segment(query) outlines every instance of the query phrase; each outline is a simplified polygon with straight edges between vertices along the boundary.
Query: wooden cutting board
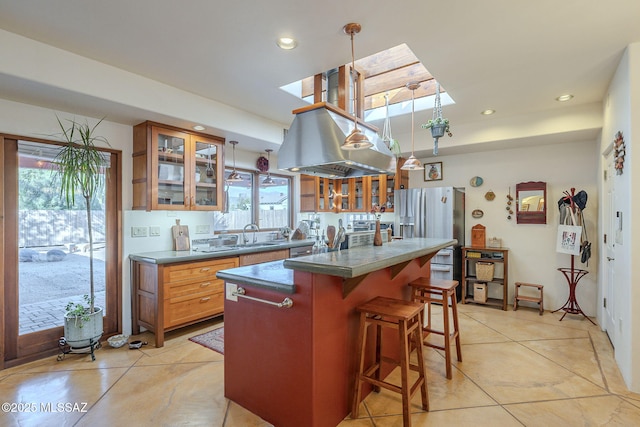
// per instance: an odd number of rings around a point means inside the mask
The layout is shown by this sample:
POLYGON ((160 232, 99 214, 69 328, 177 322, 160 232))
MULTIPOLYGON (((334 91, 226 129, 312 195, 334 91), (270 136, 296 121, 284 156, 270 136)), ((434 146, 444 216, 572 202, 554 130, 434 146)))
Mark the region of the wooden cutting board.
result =
POLYGON ((326 238, 327 236, 328 244, 329 248, 333 248, 334 241, 336 234, 336 230, 334 226, 330 225, 327 228, 327 233, 326 238))
POLYGON ((176 225, 172 226, 172 233, 174 244, 174 250, 179 251, 190 250, 190 242, 188 226, 180 225, 180 220, 176 218, 176 225))

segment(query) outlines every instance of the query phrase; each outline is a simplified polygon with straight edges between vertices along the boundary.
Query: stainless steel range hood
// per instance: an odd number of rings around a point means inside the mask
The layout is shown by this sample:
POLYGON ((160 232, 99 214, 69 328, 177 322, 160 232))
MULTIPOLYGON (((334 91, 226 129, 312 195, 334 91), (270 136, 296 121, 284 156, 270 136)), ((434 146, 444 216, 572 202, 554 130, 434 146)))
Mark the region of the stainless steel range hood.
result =
POLYGON ((322 103, 317 103, 310 106, 294 111, 295 117, 291 126, 278 153, 278 168, 284 170, 331 178, 345 178, 369 175, 390 174, 395 174, 396 164, 396 159, 383 141, 371 127, 365 124, 359 123, 358 127, 369 139, 374 145, 370 149, 358 150, 344 150, 340 148, 345 138, 353 130, 354 122, 344 111, 330 104, 322 103))

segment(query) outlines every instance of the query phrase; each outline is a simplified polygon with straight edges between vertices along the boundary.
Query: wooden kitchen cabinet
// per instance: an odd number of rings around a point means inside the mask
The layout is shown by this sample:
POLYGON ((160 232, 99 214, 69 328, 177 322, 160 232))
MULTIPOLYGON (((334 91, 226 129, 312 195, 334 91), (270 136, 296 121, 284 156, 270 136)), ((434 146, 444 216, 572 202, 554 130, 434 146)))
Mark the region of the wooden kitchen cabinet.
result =
POLYGON ((220 270, 239 267, 239 257, 231 257, 199 261, 183 262, 171 264, 157 264, 143 261, 131 260, 133 334, 140 334, 140 326, 155 333, 155 347, 163 347, 165 332, 221 315, 224 310, 224 282, 216 277, 216 273, 220 270))
POLYGON ((300 212, 317 212, 318 208, 316 196, 318 189, 318 183, 320 178, 304 174, 300 174, 300 212))
POLYGON ((144 122, 134 127, 133 148, 133 209, 158 210, 221 210, 223 205, 224 139, 149 122, 144 122))
POLYGON ((385 207, 385 212, 393 212, 395 205, 394 190, 408 187, 408 171, 399 169, 405 160, 399 157, 396 175, 382 175, 337 179, 324 178, 302 174, 300 178, 301 185, 300 196, 301 212, 371 212, 373 202, 385 207), (334 196, 333 189, 339 196, 334 196))

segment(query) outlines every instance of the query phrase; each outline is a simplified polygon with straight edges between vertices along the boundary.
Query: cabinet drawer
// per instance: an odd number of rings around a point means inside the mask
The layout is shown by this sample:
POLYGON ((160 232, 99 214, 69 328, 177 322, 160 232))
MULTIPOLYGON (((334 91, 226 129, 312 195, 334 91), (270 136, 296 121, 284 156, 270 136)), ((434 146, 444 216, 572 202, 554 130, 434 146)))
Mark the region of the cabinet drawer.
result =
POLYGON ((289 250, 287 249, 280 250, 264 252, 242 255, 240 257, 240 266, 252 265, 255 264, 273 261, 285 259, 289 257, 289 250))
POLYGON ((192 298, 179 298, 171 300, 168 299, 164 301, 164 309, 165 313, 164 328, 170 328, 222 313, 224 304, 224 292, 213 292, 215 293, 200 294, 192 298))
POLYGON ((224 281, 213 277, 209 277, 205 279, 192 281, 192 280, 170 283, 165 284, 164 295, 164 299, 170 299, 203 293, 220 292, 224 289, 224 281))
POLYGON ((238 266, 238 257, 233 258, 228 258, 189 263, 171 266, 164 269, 164 282, 167 283, 188 280, 198 280, 210 277, 215 280, 215 275, 218 270, 233 268, 238 266))

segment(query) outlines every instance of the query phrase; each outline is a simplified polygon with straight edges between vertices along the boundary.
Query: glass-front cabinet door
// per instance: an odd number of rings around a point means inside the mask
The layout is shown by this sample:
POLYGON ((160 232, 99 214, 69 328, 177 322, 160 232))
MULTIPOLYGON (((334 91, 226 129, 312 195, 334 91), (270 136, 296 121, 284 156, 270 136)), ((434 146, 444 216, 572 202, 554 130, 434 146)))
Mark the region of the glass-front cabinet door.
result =
POLYGON ((370 211, 370 206, 366 206, 365 202, 368 198, 368 194, 365 194, 365 187, 369 187, 364 183, 367 182, 367 177, 358 177, 353 179, 353 193, 351 209, 353 211, 359 212, 370 211))
POLYGON ((154 209, 179 210, 219 210, 222 205, 222 176, 222 144, 214 139, 209 139, 202 136, 157 127, 153 127, 152 134, 153 148, 157 165, 153 170, 156 175, 155 179, 156 185, 152 187, 152 198, 155 202, 154 209))
POLYGON ((194 167, 192 174, 194 180, 194 184, 191 188, 190 203, 191 208, 197 210, 210 210, 219 208, 222 204, 221 200, 222 196, 222 173, 220 149, 221 145, 215 141, 198 136, 191 136, 193 152, 193 163, 194 167))
POLYGON ((352 180, 346 179, 342 179, 340 182, 340 190, 342 195, 341 198, 340 211, 350 211, 350 194, 352 194, 350 191, 350 181, 352 180))
POLYGON ((387 186, 386 175, 379 175, 377 176, 372 176, 371 179, 370 192, 371 206, 372 210, 375 206, 383 207, 387 208, 386 203, 386 196, 387 198, 386 190, 387 186))
POLYGON ((385 175, 386 184, 385 188, 386 194, 381 196, 381 203, 385 203, 386 208, 386 212, 393 212, 395 203, 394 199, 394 193, 396 181, 396 175, 385 175))
POLYGON ((317 191, 318 202, 317 200, 318 211, 328 211, 328 204, 326 203, 328 199, 327 194, 328 190, 326 184, 326 178, 320 178, 318 182, 318 193, 317 191))
POLYGON ((157 163, 156 176, 157 187, 153 189, 158 192, 154 199, 159 209, 177 209, 184 210, 188 203, 188 195, 186 179, 187 175, 187 166, 185 162, 185 157, 187 154, 187 146, 190 141, 190 135, 185 133, 157 128, 153 128, 152 137, 157 155, 157 163))

